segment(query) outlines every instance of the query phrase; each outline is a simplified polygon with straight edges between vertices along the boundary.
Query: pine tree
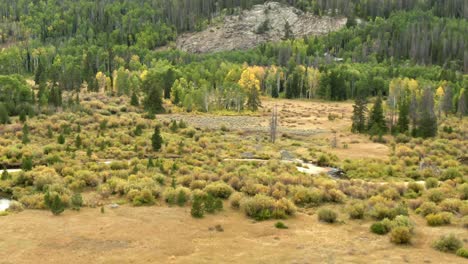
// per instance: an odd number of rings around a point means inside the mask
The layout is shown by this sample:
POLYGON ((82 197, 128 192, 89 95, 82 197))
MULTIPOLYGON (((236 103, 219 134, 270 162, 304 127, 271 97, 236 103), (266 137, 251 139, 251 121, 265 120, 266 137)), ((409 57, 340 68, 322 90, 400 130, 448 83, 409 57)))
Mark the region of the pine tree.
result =
POLYGON ((408 100, 403 99, 400 103, 399 105, 399 109, 397 125, 398 131, 400 133, 406 133, 409 129, 409 105, 407 101, 408 100))
POLYGON ((355 104, 353 105, 352 130, 353 133, 362 133, 366 131, 366 115, 368 110, 367 107, 367 99, 363 97, 357 97, 355 100, 355 104))
POLYGON ((21 123, 25 123, 27 119, 26 112, 25 110, 22 110, 20 113, 19 119, 21 123))
POLYGON ((163 141, 160 131, 160 127, 158 126, 156 126, 154 133, 152 136, 152 147, 154 151, 159 151, 161 149, 163 141))
POLYGON ((77 149, 81 148, 82 144, 82 140, 80 136, 81 135, 77 135, 75 141, 75 145, 77 149))
POLYGON ((23 125, 22 132, 22 144, 26 144, 30 143, 29 134, 29 128, 27 124, 26 123, 23 125))
POLYGON ((418 108, 419 110, 418 101, 415 93, 412 93, 411 99, 409 107, 409 111, 412 125, 411 132, 412 136, 415 137, 418 133, 418 121, 419 117, 418 108))
POLYGON ((51 211, 54 215, 58 215, 62 213, 65 209, 65 203, 61 200, 60 196, 56 193, 55 193, 51 195, 50 192, 47 192, 44 197, 44 201, 46 205, 51 211))
POLYGON ((58 144, 62 144, 61 145, 65 144, 65 138, 63 134, 64 133, 61 133, 58 138, 57 140, 58 144))
POLYGON ((5 105, 6 104, 0 103, 0 124, 9 124, 10 122, 9 114, 7 109, 5 105))
POLYGON ((32 157, 28 156, 27 157, 23 157, 21 165, 21 169, 24 171, 28 171, 32 170, 33 166, 33 164, 32 157))
POLYGON ((422 99, 420 113, 421 111, 421 117, 419 121, 419 135, 424 138, 432 137, 436 136, 437 132, 437 118, 434 111, 434 98, 431 89, 426 88, 423 93, 423 97, 422 99))
POLYGON ((53 133, 52 129, 50 125, 48 125, 47 128, 47 136, 48 138, 52 138, 53 137, 53 133))
POLYGON ((282 39, 287 40, 292 39, 294 38, 294 34, 292 30, 291 26, 287 20, 284 27, 284 38, 282 39))
POLYGON ((139 99, 135 91, 132 93, 131 100, 131 105, 134 106, 139 106, 139 99))
POLYGON ((147 168, 151 168, 155 167, 152 157, 149 157, 147 165, 147 168))
POLYGON ((376 101, 374 104, 369 117, 368 128, 369 132, 374 135, 385 133, 387 130, 386 122, 385 119, 382 106, 382 100, 381 96, 378 96, 376 101))
POLYGON ((442 105, 441 108, 447 118, 448 114, 452 112, 453 108, 453 91, 450 85, 445 90, 444 96, 442 101, 442 105))
POLYGON ((11 177, 8 172, 6 168, 5 168, 2 173, 1 176, 1 180, 7 180, 11 178, 11 177))
POLYGON ((466 91, 467 90, 463 89, 462 90, 459 97, 458 102, 457 112, 461 120, 468 112, 467 103, 467 96, 466 91))

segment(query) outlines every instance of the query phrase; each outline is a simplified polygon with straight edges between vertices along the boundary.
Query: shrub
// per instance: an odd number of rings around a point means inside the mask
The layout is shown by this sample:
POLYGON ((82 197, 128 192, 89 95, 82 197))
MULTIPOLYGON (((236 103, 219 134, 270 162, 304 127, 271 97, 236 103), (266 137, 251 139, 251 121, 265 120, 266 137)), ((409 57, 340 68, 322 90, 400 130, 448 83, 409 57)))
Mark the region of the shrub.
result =
POLYGON ((444 252, 450 252, 455 253, 458 249, 462 248, 463 244, 461 240, 457 238, 454 234, 450 234, 447 236, 443 236, 441 237, 433 243, 433 247, 438 250, 444 252))
POLYGON ((318 217, 319 221, 330 223, 335 223, 337 219, 338 216, 336 212, 330 209, 329 209, 323 208, 325 209, 320 209, 318 212, 318 217))
POLYGON ((463 204, 462 201, 461 201, 457 199, 445 199, 439 205, 442 210, 443 211, 455 213, 459 212, 462 205, 463 204))
POLYGON ((427 198, 431 201, 437 203, 441 202, 445 197, 445 196, 443 191, 439 189, 431 189, 427 191, 427 198))
POLYGON ((275 227, 279 229, 288 229, 288 225, 287 227, 283 222, 279 221, 275 223, 275 227))
POLYGON ((77 210, 78 210, 82 207, 83 203, 82 195, 80 193, 76 193, 72 196, 71 201, 72 209, 77 210))
POLYGON ((414 182, 410 182, 408 185, 408 190, 412 191, 417 194, 420 195, 424 190, 424 186, 418 183, 414 182))
POLYGON ((434 214, 439 212, 439 208, 438 207, 434 202, 424 202, 416 211, 416 213, 423 215, 421 216, 426 216, 430 214, 434 214))
POLYGON ((399 215, 392 221, 391 222, 391 227, 392 229, 398 227, 406 227, 412 232, 414 228, 414 224, 410 219, 409 217, 403 215, 399 215))
POLYGON ((377 234, 382 235, 387 234, 390 230, 390 226, 382 222, 384 221, 381 221, 373 223, 370 227, 371 232, 377 234))
POLYGON ((136 206, 151 205, 155 203, 155 199, 150 189, 144 189, 140 191, 138 191, 138 192, 133 199, 132 202, 133 205, 136 206))
POLYGON ((294 204, 289 200, 285 198, 281 198, 281 199, 276 201, 275 207, 272 213, 272 218, 279 219, 285 219, 289 216, 294 214, 296 210, 296 208, 294 204))
POLYGON ((468 258, 468 248, 459 248, 456 252, 457 256, 463 257, 464 258, 468 258))
POLYGON ((61 199, 61 198, 58 193, 53 193, 47 192, 44 197, 44 200, 46 205, 51 211, 54 215, 58 215, 62 213, 65 209, 66 205, 61 199))
POLYGON ((459 172, 457 168, 448 168, 443 174, 441 178, 443 180, 455 179, 456 178, 461 177, 461 173, 459 172))
POLYGON ((205 187, 204 191, 213 196, 218 198, 227 199, 234 191, 231 186, 221 181, 217 181, 219 182, 214 182, 209 184, 205 187))
POLYGON ((24 210, 24 206, 19 202, 15 201, 11 201, 9 205, 9 208, 6 210, 9 212, 20 212, 24 210))
POLYGON ((452 214, 447 212, 442 212, 444 213, 431 214, 427 215, 426 218, 427 224, 430 226, 435 226, 448 225, 452 222, 451 221, 452 214))
POLYGON ((427 179, 426 178, 425 185, 427 189, 429 189, 438 187, 439 183, 438 179, 431 177, 427 179))
POLYGON ((217 211, 221 211, 223 208, 223 204, 221 199, 219 198, 213 197, 212 195, 208 194, 204 200, 203 199, 205 210, 208 213, 214 213, 217 211))
POLYGON ((464 216, 461 221, 464 228, 468 228, 468 215, 466 216, 464 216))
POLYGON ((346 196, 342 191, 335 189, 330 189, 325 192, 325 196, 327 197, 327 201, 337 203, 343 203, 346 198, 346 196))
POLYGON ((245 196, 243 194, 239 192, 234 192, 230 197, 230 203, 231 207, 236 209, 240 208, 240 203, 241 199, 245 196))
POLYGON ((411 242, 411 232, 409 228, 407 227, 402 226, 398 226, 398 227, 393 228, 390 233, 390 240, 392 243, 399 244, 407 244, 411 242))
POLYGON ((297 205, 302 205, 300 206, 308 205, 312 205, 316 206, 321 204, 323 200, 323 191, 320 190, 316 188, 309 188, 301 186, 298 186, 293 189, 293 198, 292 196, 293 202, 297 205))
POLYGON ((240 202, 240 206, 247 216, 255 218, 258 220, 265 220, 270 218, 275 206, 275 202, 273 198, 266 196, 262 194, 258 194, 253 197, 244 197, 240 202))
POLYGON ((191 194, 190 189, 183 187, 178 187, 176 188, 167 188, 165 189, 163 194, 163 198, 165 201, 167 203, 171 205, 178 204, 182 202, 182 196, 188 199, 187 197, 190 197, 191 194), (181 192, 185 193, 182 195, 179 193, 181 192))
POLYGON ((349 216, 352 219, 361 219, 364 217, 366 206, 363 202, 355 202, 351 204, 350 204, 347 209, 349 216))
POLYGON ((195 197, 193 202, 192 205, 191 211, 191 215, 196 218, 202 218, 204 215, 204 207, 203 203, 202 198, 198 197, 195 197))
POLYGON ((464 200, 468 200, 468 183, 466 183, 459 185, 457 188, 457 190, 460 194, 460 199, 464 200))

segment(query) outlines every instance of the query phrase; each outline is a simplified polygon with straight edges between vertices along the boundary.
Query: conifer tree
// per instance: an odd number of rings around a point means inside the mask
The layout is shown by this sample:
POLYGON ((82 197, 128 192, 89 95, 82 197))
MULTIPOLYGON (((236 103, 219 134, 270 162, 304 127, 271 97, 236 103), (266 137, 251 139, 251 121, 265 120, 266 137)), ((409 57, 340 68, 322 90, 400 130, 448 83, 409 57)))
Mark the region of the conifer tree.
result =
POLYGON ((27 157, 23 157, 21 165, 21 169, 24 171, 28 171, 32 170, 33 166, 33 164, 32 157, 28 156, 27 157))
POLYGON ((409 105, 407 100, 404 99, 400 102, 399 107, 398 120, 397 124, 398 132, 401 133, 406 133, 409 129, 409 105))
POLYGON ((3 103, 0 103, 0 124, 6 124, 10 123, 10 120, 8 111, 6 107, 3 103))
POLYGON ((466 91, 467 90, 463 89, 462 90, 459 97, 458 102, 457 112, 461 120, 468 112, 467 103, 467 96, 466 91))
POLYGON ((376 101, 374 104, 369 117, 368 128, 368 129, 371 133, 375 135, 379 134, 384 133, 387 131, 386 123, 383 111, 382 104, 382 100, 381 96, 378 96, 376 101))
POLYGON ((152 136, 152 147, 154 151, 159 151, 161 149, 163 141, 160 131, 160 127, 158 126, 156 126, 154 133, 152 136))
POLYGON ((131 100, 131 105, 134 106, 139 106, 139 99, 135 91, 132 93, 131 100))
POLYGON ((47 192, 44 197, 44 201, 46 205, 51 211, 54 215, 58 215, 62 213, 65 209, 65 203, 61 200, 60 196, 56 193, 53 193, 51 196, 50 192, 47 192))
POLYGON ((421 112, 421 117, 419 121, 419 135, 424 138, 432 137, 436 136, 437 132, 437 118, 434 111, 434 98, 431 89, 426 88, 423 93, 420 112, 421 112))
POLYGON ((445 115, 447 117, 449 113, 451 113, 453 109, 453 91, 450 85, 445 90, 445 92, 442 100, 442 104, 441 108, 445 115))
POLYGON ((61 133, 58 138, 57 140, 58 144, 59 144, 63 145, 65 142, 65 138, 63 134, 64 133, 61 133))
POLYGON ((353 129, 351 129, 353 133, 364 133, 366 130, 366 115, 368 110, 367 107, 367 99, 363 97, 357 97, 353 106, 352 128, 353 129))
POLYGON ((81 135, 77 135, 75 141, 75 145, 77 149, 81 148, 82 144, 82 140, 80 136, 81 135))
POLYGON ((30 143, 29 134, 29 128, 27 124, 26 123, 23 125, 22 132, 22 144, 26 144, 30 143))

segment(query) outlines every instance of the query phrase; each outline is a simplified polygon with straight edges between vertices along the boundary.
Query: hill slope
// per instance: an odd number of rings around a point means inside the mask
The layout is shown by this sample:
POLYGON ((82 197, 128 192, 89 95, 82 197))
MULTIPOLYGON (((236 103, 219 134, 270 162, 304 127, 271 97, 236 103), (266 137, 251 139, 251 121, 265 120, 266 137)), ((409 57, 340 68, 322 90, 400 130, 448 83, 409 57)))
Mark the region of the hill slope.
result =
POLYGON ((197 53, 201 53, 225 51, 251 48, 263 43, 270 41, 278 41, 285 37, 286 32, 285 26, 288 22, 293 36, 298 37, 313 35, 320 35, 325 34, 331 31, 335 31, 345 26, 346 22, 346 18, 329 17, 324 16, 322 17, 315 16, 309 13, 305 13, 293 7, 274 2, 270 2, 263 5, 256 5, 250 10, 243 11, 238 15, 226 16, 222 25, 218 25, 212 26, 201 32, 190 33, 182 34, 177 40, 177 48, 188 52, 197 53))

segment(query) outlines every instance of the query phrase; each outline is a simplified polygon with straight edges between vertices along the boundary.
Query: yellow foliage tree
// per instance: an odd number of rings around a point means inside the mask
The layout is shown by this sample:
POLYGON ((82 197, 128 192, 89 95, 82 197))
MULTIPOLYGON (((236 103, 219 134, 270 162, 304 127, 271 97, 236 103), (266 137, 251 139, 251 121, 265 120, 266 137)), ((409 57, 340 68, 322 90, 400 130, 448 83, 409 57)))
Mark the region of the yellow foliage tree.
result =
POLYGON ((247 106, 250 110, 255 111, 261 106, 260 97, 260 80, 256 77, 255 73, 250 70, 250 68, 247 68, 242 72, 241 77, 238 83, 239 85, 247 95, 247 106))

